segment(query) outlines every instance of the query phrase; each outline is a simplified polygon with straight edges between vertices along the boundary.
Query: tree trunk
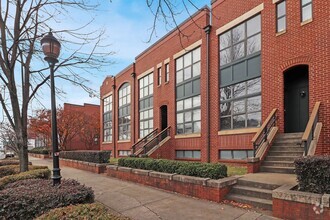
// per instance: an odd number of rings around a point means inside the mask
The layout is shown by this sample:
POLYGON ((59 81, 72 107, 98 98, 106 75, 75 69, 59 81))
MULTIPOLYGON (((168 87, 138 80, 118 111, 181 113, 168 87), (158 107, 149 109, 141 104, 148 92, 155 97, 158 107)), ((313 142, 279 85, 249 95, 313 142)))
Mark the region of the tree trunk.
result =
POLYGON ((21 144, 19 143, 17 144, 19 148, 19 154, 20 168, 20 172, 23 172, 28 171, 28 154, 27 145, 25 144, 21 144))

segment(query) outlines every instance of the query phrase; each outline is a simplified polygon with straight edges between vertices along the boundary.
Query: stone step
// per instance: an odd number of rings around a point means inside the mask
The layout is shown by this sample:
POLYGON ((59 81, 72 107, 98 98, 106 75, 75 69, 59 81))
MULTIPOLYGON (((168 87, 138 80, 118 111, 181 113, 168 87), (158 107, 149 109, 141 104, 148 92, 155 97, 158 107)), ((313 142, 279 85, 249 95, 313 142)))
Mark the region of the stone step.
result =
POLYGON ((273 190, 279 187, 279 185, 266 183, 257 182, 253 181, 245 180, 243 176, 243 178, 239 178, 237 181, 236 187, 237 185, 239 186, 254 187, 252 188, 264 189, 273 190))
POLYGON ((263 199, 259 198, 257 198, 246 196, 234 194, 229 194, 227 197, 227 199, 232 200, 237 202, 249 204, 259 208, 267 209, 268 210, 272 210, 272 200, 263 199))
POLYGON ((298 132, 300 133, 280 133, 276 135, 276 138, 290 138, 288 139, 292 138, 301 139, 303 135, 303 132, 298 132))
POLYGON ((251 187, 245 186, 236 185, 231 189, 231 193, 235 194, 240 195, 248 196, 258 198, 272 200, 272 190, 267 189, 263 189, 251 187))
POLYGON ((279 167, 294 167, 294 164, 292 160, 292 162, 290 161, 265 161, 262 164, 262 166, 272 167, 270 166, 279 167))
POLYGON ((302 152, 305 150, 302 147, 298 146, 294 146, 294 147, 292 146, 288 147, 282 146, 271 146, 270 151, 285 151, 298 152, 302 152))
POLYGON ((265 159, 265 161, 288 161, 292 162, 297 158, 299 157, 295 156, 267 156, 265 159))
POLYGON ((296 145, 300 146, 302 141, 300 140, 302 139, 275 139, 273 144, 276 145, 296 145))
POLYGON ((260 169, 261 172, 278 173, 294 174, 294 167, 284 167, 268 166, 261 166, 260 169))
POLYGON ((303 156, 303 153, 300 151, 269 151, 268 156, 290 156, 295 157, 293 156, 298 157, 303 156))

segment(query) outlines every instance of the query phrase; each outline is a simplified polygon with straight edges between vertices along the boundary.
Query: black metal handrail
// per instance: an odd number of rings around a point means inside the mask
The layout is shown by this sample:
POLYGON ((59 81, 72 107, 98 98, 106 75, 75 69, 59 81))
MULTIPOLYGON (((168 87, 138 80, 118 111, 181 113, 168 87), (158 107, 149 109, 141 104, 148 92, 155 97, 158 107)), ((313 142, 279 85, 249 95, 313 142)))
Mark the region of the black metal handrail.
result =
POLYGON ((260 147, 263 143, 267 141, 269 132, 270 132, 272 127, 276 126, 277 115, 276 117, 276 115, 277 109, 273 109, 272 111, 262 125, 259 130, 256 134, 252 140, 254 149, 253 148, 254 156, 255 158, 257 153, 257 152, 260 147))
POLYGON ((131 147, 133 151, 133 154, 140 149, 151 139, 153 139, 153 137, 157 134, 158 128, 155 129, 147 135, 141 139, 137 142, 131 147))
POLYGON ((167 137, 170 136, 170 128, 171 128, 170 126, 166 128, 158 134, 156 136, 143 146, 143 150, 144 154, 147 154, 152 148, 156 146, 167 137))
POLYGON ((314 133, 317 122, 318 124, 319 112, 320 102, 316 102, 313 109, 312 113, 310 117, 304 133, 302 139, 302 143, 304 148, 305 156, 309 155, 308 154, 309 148, 311 143, 314 138, 314 133))

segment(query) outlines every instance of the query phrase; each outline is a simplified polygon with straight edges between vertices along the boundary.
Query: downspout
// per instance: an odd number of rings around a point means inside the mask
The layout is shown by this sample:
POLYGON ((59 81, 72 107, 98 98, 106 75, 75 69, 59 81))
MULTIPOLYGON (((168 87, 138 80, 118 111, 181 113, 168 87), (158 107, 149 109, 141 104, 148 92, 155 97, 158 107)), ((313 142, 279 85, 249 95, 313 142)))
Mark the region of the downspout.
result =
POLYGON ((132 79, 133 77, 133 81, 132 96, 132 103, 133 107, 132 122, 132 129, 133 145, 135 142, 135 118, 136 120, 135 113, 135 109, 136 111, 135 106, 135 79, 136 75, 135 70, 135 63, 133 63, 133 72, 131 74, 132 79))
POLYGON ((116 130, 116 119, 118 118, 116 114, 116 89, 115 91, 116 87, 116 79, 117 78, 113 77, 113 83, 112 87, 113 93, 113 101, 114 105, 113 110, 113 114, 112 119, 113 117, 113 121, 112 125, 113 124, 112 128, 113 132, 113 147, 114 151, 113 153, 113 157, 116 158, 116 145, 117 141, 116 130))
POLYGON ((210 83, 209 76, 210 71, 209 64, 209 50, 211 25, 206 25, 208 26, 204 27, 204 30, 206 34, 206 79, 207 83, 206 90, 206 96, 207 104, 206 108, 207 116, 207 132, 206 136, 207 142, 207 162, 210 163, 210 156, 211 154, 210 149, 211 151, 210 142, 210 110, 209 87, 210 83))

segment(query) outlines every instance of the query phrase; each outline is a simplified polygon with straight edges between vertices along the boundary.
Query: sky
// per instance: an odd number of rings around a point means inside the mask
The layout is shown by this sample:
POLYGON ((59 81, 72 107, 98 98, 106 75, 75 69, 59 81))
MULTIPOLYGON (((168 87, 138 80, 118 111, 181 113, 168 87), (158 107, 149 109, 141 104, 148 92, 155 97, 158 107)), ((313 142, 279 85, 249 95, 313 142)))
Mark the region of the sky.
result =
MULTIPOLYGON (((106 76, 115 75, 130 64, 134 62, 135 57, 154 43, 175 27, 174 25, 168 27, 161 19, 157 21, 155 34, 151 36, 151 29, 153 26, 153 21, 154 17, 147 5, 147 0, 97 0, 101 3, 97 11, 94 11, 87 14, 80 11, 70 11, 70 19, 60 21, 62 27, 58 27, 55 23, 52 28, 55 32, 57 28, 72 28, 78 27, 93 19, 92 27, 94 30, 101 29, 106 30, 102 44, 111 45, 107 48, 115 53, 108 58, 112 63, 103 68, 101 71, 95 71, 90 75, 86 76, 89 80, 88 86, 98 92, 101 85, 106 76)), ((92 97, 86 92, 82 88, 74 86, 62 80, 56 79, 55 84, 67 94, 57 97, 56 104, 62 106, 64 102, 81 105, 85 103, 100 104, 99 96, 92 97)), ((190 14, 196 13, 197 9, 187 0, 171 0, 172 3, 176 5, 176 22, 180 23, 189 17, 189 15, 181 2, 185 2, 190 14)), ((50 89, 46 85, 40 92, 38 102, 32 102, 29 110, 29 115, 33 116, 35 110, 42 108, 50 108, 50 89)), ((199 8, 206 5, 210 6, 211 0, 191 0, 199 8)), ((0 121, 4 114, 0 110, 0 121)), ((87 50, 89 45, 86 45, 87 50)))

